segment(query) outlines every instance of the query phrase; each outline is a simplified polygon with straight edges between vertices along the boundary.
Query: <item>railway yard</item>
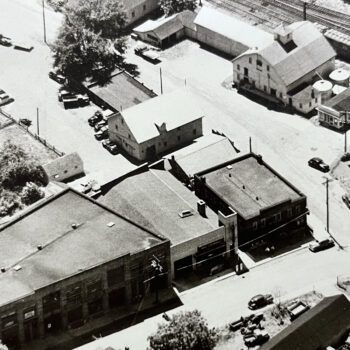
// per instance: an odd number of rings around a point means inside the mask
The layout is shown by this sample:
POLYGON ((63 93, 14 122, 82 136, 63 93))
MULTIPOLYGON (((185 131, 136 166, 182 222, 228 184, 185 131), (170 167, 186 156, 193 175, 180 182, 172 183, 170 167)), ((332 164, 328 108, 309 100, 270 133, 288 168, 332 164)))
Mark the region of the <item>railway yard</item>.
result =
MULTIPOLYGON (((297 0, 290 0, 286 1, 278 0, 206 0, 211 4, 231 12, 255 22, 255 24, 263 26, 266 29, 272 29, 282 23, 287 24, 304 19, 304 14, 303 1, 297 0)), ((306 7, 306 16, 308 20, 318 23, 330 29, 334 29, 346 35, 350 35, 350 30, 349 26, 350 20, 350 15, 342 13, 320 6, 310 3, 308 3, 306 7)))

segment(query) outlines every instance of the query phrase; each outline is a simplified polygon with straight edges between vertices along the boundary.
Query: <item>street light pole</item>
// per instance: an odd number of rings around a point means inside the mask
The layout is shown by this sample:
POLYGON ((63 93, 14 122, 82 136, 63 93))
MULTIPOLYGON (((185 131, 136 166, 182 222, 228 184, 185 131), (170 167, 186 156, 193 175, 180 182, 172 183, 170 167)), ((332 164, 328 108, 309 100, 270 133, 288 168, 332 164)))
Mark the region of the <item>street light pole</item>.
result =
POLYGON ((160 82, 161 94, 163 94, 163 87, 162 74, 162 70, 160 66, 160 82))
POLYGON ((347 151, 347 133, 345 130, 344 137, 344 153, 348 152, 347 151))
POLYGON ((329 180, 327 177, 326 182, 326 199, 327 215, 327 231, 329 234, 329 180))
POLYGON ((45 11, 45 6, 44 1, 46 0, 42 0, 43 17, 43 22, 44 36, 44 40, 45 44, 47 43, 46 36, 46 26, 45 11))
POLYGON ((37 108, 37 134, 39 137, 39 108, 37 108))

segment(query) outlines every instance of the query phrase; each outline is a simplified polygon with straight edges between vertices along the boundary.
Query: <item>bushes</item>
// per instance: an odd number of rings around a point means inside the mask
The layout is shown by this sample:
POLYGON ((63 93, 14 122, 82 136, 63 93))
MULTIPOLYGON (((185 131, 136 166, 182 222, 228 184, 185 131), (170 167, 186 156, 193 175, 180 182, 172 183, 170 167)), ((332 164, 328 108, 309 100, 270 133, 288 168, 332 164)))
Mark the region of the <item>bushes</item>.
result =
POLYGON ((29 156, 22 148, 8 141, 7 140, 0 151, 0 216, 12 215, 16 210, 20 209, 25 205, 31 204, 43 197, 44 193, 39 187, 48 185, 48 178, 46 173, 42 167, 34 158, 29 156))
POLYGON ((158 325, 158 329, 156 333, 148 338, 150 342, 150 349, 155 350, 189 350, 187 349, 196 350, 213 350, 218 340, 219 336, 215 328, 209 329, 206 321, 198 310, 193 310, 195 311, 181 312, 170 317, 168 322, 163 324, 158 325))

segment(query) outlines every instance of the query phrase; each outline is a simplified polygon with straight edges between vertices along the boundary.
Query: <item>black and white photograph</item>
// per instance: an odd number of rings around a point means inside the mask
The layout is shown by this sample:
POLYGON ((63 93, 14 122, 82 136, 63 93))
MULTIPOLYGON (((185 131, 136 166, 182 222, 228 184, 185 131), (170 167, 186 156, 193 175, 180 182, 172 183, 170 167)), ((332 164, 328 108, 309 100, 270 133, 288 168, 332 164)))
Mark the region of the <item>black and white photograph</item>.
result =
POLYGON ((350 0, 0 0, 0 350, 350 350, 350 0))

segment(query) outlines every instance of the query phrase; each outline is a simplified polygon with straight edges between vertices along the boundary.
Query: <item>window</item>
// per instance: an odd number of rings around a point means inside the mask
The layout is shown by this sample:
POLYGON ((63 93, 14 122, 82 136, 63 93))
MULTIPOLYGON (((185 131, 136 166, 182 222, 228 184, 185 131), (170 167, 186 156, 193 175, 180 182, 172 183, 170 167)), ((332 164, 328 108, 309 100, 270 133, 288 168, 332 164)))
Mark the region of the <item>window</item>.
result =
POLYGON ((143 8, 144 12, 146 9, 146 5, 144 3, 143 8))
POLYGON ((179 136, 181 135, 177 136, 177 140, 180 141, 181 140, 181 136, 179 136))
POLYGON ((264 85, 263 89, 266 93, 267 88, 266 85, 264 85))
POLYGON ((125 288, 120 288, 122 289, 117 289, 110 292, 108 296, 109 298, 109 304, 110 308, 121 306, 124 304, 125 296, 125 288))
POLYGON ((277 213, 275 216, 276 222, 280 222, 281 220, 281 213, 277 213))
POLYGON ((17 316, 16 312, 13 312, 1 318, 2 329, 3 328, 7 328, 12 326, 16 324, 17 324, 17 316))
POLYGON ((287 214, 288 218, 292 217, 293 214, 292 209, 293 208, 288 208, 287 210, 287 214))
POLYGON ((124 281, 125 277, 124 276, 124 266, 120 266, 120 267, 107 271, 107 279, 108 285, 109 287, 117 284, 124 281))
POLYGON ((88 300, 92 300, 96 299, 100 297, 102 293, 102 280, 100 279, 96 279, 98 280, 92 280, 87 283, 86 288, 87 294, 87 298, 88 300))
POLYGON ((98 299, 89 303, 88 304, 88 311, 89 315, 93 315, 98 313, 102 311, 103 311, 103 302, 102 297, 98 299))
POLYGON ((121 120, 122 124, 124 124, 124 120, 122 118, 121 120))
POLYGON ((252 228, 255 232, 257 230, 258 226, 257 220, 256 222, 255 220, 252 224, 252 228))
POLYGON ((297 215, 298 214, 300 213, 300 208, 301 210, 300 205, 298 205, 295 207, 295 211, 297 215))
POLYGON ((268 64, 267 67, 267 71, 270 71, 270 68, 268 64))
POLYGON ((24 320, 27 320, 32 318, 36 316, 36 309, 34 305, 33 307, 29 308, 25 310, 24 309, 23 316, 24 320))
POLYGON ((134 19, 135 15, 135 12, 133 10, 132 12, 132 16, 134 19))
POLYGON ((83 313, 82 306, 79 306, 78 308, 68 311, 67 314, 68 323, 73 323, 77 321, 79 321, 83 319, 83 313))
POLYGON ((257 60, 256 62, 257 66, 262 67, 262 61, 258 59, 257 60))
POLYGON ((197 132, 196 129, 193 129, 193 135, 196 135, 197 132))
POLYGON ((302 103, 301 104, 300 102, 299 107, 302 108, 302 103))
POLYGON ((68 305, 72 305, 81 304, 82 302, 82 289, 80 284, 75 284, 77 285, 69 286, 66 294, 67 302, 68 305))
POLYGON ((167 146, 167 142, 164 142, 164 146, 166 147, 167 146))
POLYGON ((263 229, 266 225, 266 219, 264 218, 262 219, 261 220, 261 226, 263 229))
POLYGON ((238 63, 237 65, 237 69, 239 72, 240 68, 240 65, 238 63))
POLYGON ((47 295, 42 298, 43 308, 43 312, 45 313, 50 312, 55 310, 60 309, 60 291, 56 291, 58 292, 54 292, 47 295))
POLYGON ((115 125, 116 130, 118 130, 118 125, 115 125))
POLYGON ((309 105, 310 108, 312 106, 312 102, 310 100, 309 105))
POLYGON ((253 63, 252 62, 252 58, 250 56, 249 58, 249 64, 253 63))
POLYGON ((128 133, 128 138, 131 139, 131 135, 129 134, 128 133))

